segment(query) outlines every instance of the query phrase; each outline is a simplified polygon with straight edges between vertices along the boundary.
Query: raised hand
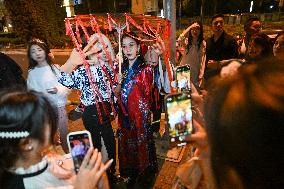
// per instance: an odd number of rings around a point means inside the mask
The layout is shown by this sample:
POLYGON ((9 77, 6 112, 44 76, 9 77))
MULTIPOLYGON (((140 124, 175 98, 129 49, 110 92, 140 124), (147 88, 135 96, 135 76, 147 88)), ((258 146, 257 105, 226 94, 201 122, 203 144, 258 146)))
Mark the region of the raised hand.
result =
POLYGON ((156 54, 160 55, 164 53, 166 48, 165 49, 165 45, 164 42, 160 39, 158 39, 156 43, 152 45, 152 47, 155 53, 158 53, 156 54))
MULTIPOLYGON (((78 49, 73 49, 73 50, 71 53, 69 58, 65 64, 61 66, 60 70, 67 73, 71 73, 75 67, 76 68, 78 66, 83 65, 84 61, 85 61, 89 64, 94 64, 98 61, 96 59, 86 60, 83 59, 78 49)), ((99 48, 91 48, 95 45, 94 44, 98 42, 98 39, 96 38, 93 39, 92 38, 83 50, 82 49, 83 57, 85 58, 88 56, 95 54, 101 50, 103 49, 99 48)))
POLYGON ((76 180, 74 184, 74 189, 93 189, 98 187, 99 181, 100 183, 100 187, 107 188, 109 187, 108 182, 106 178, 105 172, 110 166, 113 161, 113 159, 108 161, 105 165, 102 162, 102 157, 100 151, 99 153, 97 149, 90 148, 87 153, 84 159, 78 172, 76 180))
POLYGON ((199 122, 194 119, 193 118, 194 133, 190 135, 186 136, 185 141, 190 142, 192 142, 195 146, 196 144, 197 149, 195 153, 198 157, 201 153, 209 155, 208 154, 209 152, 209 148, 207 134, 205 130, 199 122))

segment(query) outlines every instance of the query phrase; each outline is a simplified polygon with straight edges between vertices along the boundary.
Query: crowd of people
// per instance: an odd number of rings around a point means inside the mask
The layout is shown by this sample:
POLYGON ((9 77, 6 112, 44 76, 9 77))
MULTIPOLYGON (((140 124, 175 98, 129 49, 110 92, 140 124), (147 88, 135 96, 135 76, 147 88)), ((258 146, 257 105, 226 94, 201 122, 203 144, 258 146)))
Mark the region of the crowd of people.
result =
MULTIPOLYGON (((22 77, 22 71, 16 63, 7 56, 1 53, 0 66, 1 77, 0 108, 0 188, 73 188, 78 189, 107 188, 118 179, 116 171, 116 155, 119 160, 119 172, 128 188, 135 188, 147 171, 154 175, 159 171, 153 133, 160 129, 151 124, 152 113, 155 120, 159 120, 164 107, 163 97, 171 92, 170 73, 175 77, 174 70, 167 71, 163 58, 165 50, 164 42, 159 39, 143 52, 141 42, 135 33, 129 32, 121 36, 122 62, 120 66, 111 42, 105 34, 94 33, 83 49, 74 49, 65 64, 58 66, 46 43, 42 39, 32 38, 28 45, 29 70, 26 83, 22 77), (67 97, 71 90, 80 90, 80 101, 84 107, 82 118, 85 129, 91 133, 93 146, 89 149, 77 174, 75 174, 67 143, 68 126, 66 108, 67 97), (50 151, 51 145, 60 144, 66 155, 59 155, 50 151), (118 127, 115 135, 111 123, 111 116, 117 116, 118 127), (106 162, 102 162, 102 144, 105 145, 107 153, 106 162), (116 154, 115 137, 118 139, 118 154, 116 154), (61 138, 59 143, 55 137, 57 132, 61 138), (17 73, 18 77, 13 78, 11 72, 17 73)), ((190 79, 194 111, 199 107, 199 112, 193 111, 193 119, 194 133, 184 139, 195 146, 194 157, 197 161, 202 175, 196 183, 195 188, 217 189, 222 188, 239 188, 243 189, 260 188, 284 188, 283 175, 284 155, 282 145, 284 119, 284 33, 280 33, 272 44, 270 38, 261 32, 261 22, 257 17, 249 18, 243 27, 246 35, 241 43, 237 43, 236 39, 224 31, 224 16, 219 14, 212 17, 211 26, 213 35, 205 40, 203 34, 203 24, 199 21, 193 21, 178 38, 177 42, 184 51, 178 65, 190 66, 190 79)), ((179 184, 186 188, 188 181, 193 179, 183 177, 179 184)), ((189 170, 183 170, 184 175, 189 170)))

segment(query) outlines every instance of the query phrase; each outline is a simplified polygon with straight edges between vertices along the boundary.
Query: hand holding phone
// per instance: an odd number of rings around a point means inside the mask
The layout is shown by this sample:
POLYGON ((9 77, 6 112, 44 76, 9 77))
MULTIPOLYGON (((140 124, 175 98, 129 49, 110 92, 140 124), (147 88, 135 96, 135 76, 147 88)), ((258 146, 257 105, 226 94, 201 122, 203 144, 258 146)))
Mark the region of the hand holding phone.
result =
POLYGON ((74 184, 74 188, 79 189, 83 189, 104 188, 109 188, 108 180, 105 171, 109 168, 113 161, 113 159, 110 160, 104 164, 102 161, 102 157, 100 152, 96 149, 95 150, 91 147, 88 151, 85 157, 79 170, 74 184))
POLYGON ((90 132, 86 131, 78 131, 76 132, 72 132, 67 135, 68 146, 73 160, 75 172, 78 173, 80 167, 82 163, 85 156, 90 148, 93 147, 91 136, 90 132))

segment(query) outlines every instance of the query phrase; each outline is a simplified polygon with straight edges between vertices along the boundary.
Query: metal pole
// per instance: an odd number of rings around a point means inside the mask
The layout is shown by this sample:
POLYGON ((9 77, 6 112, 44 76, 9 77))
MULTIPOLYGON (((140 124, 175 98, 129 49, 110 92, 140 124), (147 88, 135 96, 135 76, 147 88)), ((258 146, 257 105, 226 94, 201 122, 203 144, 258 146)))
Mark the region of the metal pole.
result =
POLYGON ((176 58, 175 60, 176 54, 176 0, 163 0, 163 5, 165 18, 169 19, 171 23, 171 29, 172 33, 170 38, 171 48, 170 56, 170 60, 173 65, 176 65, 176 58))
POLYGON ((117 9, 116 8, 116 0, 114 0, 113 4, 114 6, 114 11, 116 14, 117 9))
MULTIPOLYGON (((164 17, 171 21, 171 30, 172 32, 170 38, 170 60, 173 65, 176 65, 176 0, 163 0, 164 17)), ((167 141, 163 143, 163 148, 165 149, 169 149, 170 145, 169 147, 169 129, 166 122, 165 127, 165 132, 162 137, 162 141, 167 141)), ((167 121, 166 119, 165 122, 167 121)))
POLYGON ((179 0, 179 29, 181 28, 181 24, 182 10, 182 0, 179 0))
POLYGON ((204 0, 202 0, 201 4, 201 8, 200 12, 201 20, 202 24, 204 21, 204 0))

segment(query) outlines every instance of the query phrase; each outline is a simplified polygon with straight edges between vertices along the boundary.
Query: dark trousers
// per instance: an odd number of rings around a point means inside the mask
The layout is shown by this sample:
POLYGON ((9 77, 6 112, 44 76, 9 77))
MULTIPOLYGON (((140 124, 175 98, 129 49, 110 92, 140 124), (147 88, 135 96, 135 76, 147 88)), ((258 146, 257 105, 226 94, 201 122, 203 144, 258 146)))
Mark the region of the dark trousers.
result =
POLYGON ((164 101, 165 95, 161 95, 159 91, 157 90, 156 96, 157 95, 159 95, 157 98, 154 93, 152 96, 152 97, 154 100, 154 102, 153 102, 151 110, 153 114, 153 122, 155 123, 152 123, 152 128, 153 132, 159 132, 160 126, 161 113, 164 112, 164 101))
MULTIPOLYGON (((116 155, 115 157, 116 148, 114 135, 110 119, 110 115, 105 113, 102 106, 102 103, 99 102, 100 110, 101 112, 102 122, 101 124, 97 109, 95 105, 87 106, 85 108, 82 117, 83 123, 85 127, 91 134, 94 147, 101 151, 102 146, 101 141, 101 137, 103 138, 106 149, 108 154, 108 158, 114 160, 111 166, 111 171, 115 171, 115 161, 116 155)), ((110 113, 111 108, 109 102, 104 102, 104 104, 110 113)))

